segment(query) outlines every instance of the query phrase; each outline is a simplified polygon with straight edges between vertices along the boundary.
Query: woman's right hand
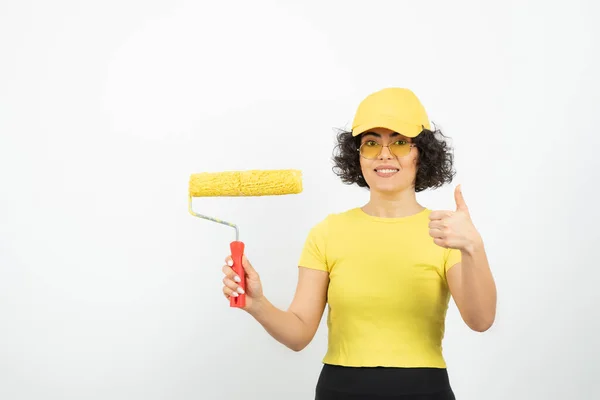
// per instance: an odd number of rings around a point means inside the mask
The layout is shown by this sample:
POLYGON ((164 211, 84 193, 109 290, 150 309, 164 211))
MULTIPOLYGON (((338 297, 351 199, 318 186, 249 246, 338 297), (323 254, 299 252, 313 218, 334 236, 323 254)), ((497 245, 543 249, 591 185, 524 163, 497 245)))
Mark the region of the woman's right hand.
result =
MULTIPOLYGON (((242 257, 242 266, 245 273, 246 285, 246 305, 242 308, 246 311, 250 311, 263 296, 262 286, 259 275, 248 260, 244 254, 242 257)), ((224 265, 222 269, 224 274, 223 283, 223 292, 227 300, 230 301, 230 296, 238 296, 243 293, 244 293, 237 282, 240 282, 242 277, 237 276, 231 267, 233 263, 231 256, 225 258, 226 265, 224 265)))

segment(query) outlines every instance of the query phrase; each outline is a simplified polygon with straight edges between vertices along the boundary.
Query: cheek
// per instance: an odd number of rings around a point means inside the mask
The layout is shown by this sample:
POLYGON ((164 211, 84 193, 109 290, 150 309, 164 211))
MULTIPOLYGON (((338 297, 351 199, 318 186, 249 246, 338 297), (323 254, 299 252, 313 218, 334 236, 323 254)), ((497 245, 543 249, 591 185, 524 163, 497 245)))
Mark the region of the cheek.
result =
POLYGON ((364 158, 361 157, 359 158, 360 162, 361 173, 364 177, 364 175, 369 173, 370 172, 368 171, 373 169, 369 167, 369 164, 371 164, 369 161, 364 159, 364 158))
POLYGON ((408 171, 415 171, 417 166, 417 157, 415 156, 410 156, 404 158, 400 160, 400 164, 403 170, 408 171))

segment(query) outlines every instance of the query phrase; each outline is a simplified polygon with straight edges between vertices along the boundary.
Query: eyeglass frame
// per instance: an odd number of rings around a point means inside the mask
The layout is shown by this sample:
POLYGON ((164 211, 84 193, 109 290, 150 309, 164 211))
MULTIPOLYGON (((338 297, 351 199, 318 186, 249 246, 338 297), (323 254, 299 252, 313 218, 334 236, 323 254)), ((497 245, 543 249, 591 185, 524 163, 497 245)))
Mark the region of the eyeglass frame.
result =
POLYGON ((409 144, 409 149, 408 153, 402 156, 399 156, 394 153, 389 147, 391 145, 383 145, 376 142, 377 144, 381 146, 380 150, 375 157, 376 158, 367 158, 360 152, 361 148, 369 141, 365 141, 358 147, 357 152, 358 152, 360 156, 368 160, 373 160, 377 159, 380 155, 383 149, 383 148, 387 147, 389 152, 396 158, 402 158, 408 156, 412 150, 412 148, 416 147, 416 144, 411 142, 409 144))

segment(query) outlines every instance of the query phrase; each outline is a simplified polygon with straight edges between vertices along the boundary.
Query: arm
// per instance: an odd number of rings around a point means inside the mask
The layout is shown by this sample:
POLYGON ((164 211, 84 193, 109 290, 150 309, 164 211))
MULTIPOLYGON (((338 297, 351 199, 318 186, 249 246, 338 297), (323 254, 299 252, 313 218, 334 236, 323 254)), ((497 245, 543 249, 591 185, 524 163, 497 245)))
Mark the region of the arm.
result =
POLYGON ((249 312, 265 329, 274 339, 295 351, 301 351, 311 342, 317 330, 325 308, 329 278, 326 272, 299 267, 299 277, 296 291, 290 307, 285 311, 274 306, 263 296, 257 300, 255 305, 249 312))
POLYGON ((462 260, 448 269, 446 275, 449 289, 463 319, 468 326, 475 331, 482 332, 488 330, 494 322, 496 313, 496 287, 487 258, 482 238, 472 222, 468 208, 464 199, 459 185, 455 190, 456 211, 435 211, 430 214, 430 234, 436 244, 445 248, 459 250, 462 260))
MULTIPOLYGON (((329 274, 325 271, 299 267, 299 277, 295 294, 290 307, 285 311, 276 307, 264 296, 260 277, 245 255, 242 259, 242 263, 246 276, 246 303, 244 310, 257 320, 274 339, 295 351, 299 351, 305 348, 314 337, 323 314, 326 302, 329 279, 329 274)), ((230 296, 236 296, 239 289, 239 280, 231 267, 232 263, 231 256, 227 256, 223 271, 225 275, 223 279, 224 286, 222 291, 229 301, 230 296)))
POLYGON ((447 273, 447 278, 449 289, 464 322, 474 331, 483 332, 489 329, 494 323, 496 312, 496 303, 497 295, 495 283, 489 265, 483 244, 480 240, 478 243, 461 250, 462 261, 449 269, 447 273))

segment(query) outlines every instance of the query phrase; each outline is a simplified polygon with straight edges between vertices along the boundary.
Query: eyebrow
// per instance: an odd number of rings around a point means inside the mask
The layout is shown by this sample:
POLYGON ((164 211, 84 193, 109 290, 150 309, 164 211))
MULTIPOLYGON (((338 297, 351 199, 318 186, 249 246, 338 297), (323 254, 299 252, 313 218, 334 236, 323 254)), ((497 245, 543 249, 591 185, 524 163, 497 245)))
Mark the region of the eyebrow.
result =
MULTIPOLYGON (((381 134, 369 131, 366 131, 363 136, 365 137, 370 136, 374 136, 378 138, 381 138, 382 136, 381 134)), ((399 136, 407 140, 409 140, 409 138, 396 132, 392 132, 394 133, 390 134, 391 137, 397 137, 399 136)))

